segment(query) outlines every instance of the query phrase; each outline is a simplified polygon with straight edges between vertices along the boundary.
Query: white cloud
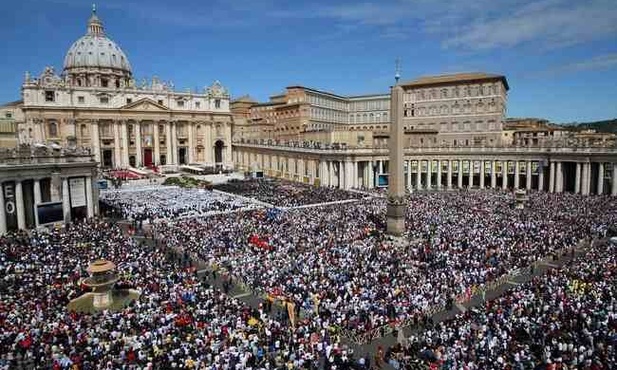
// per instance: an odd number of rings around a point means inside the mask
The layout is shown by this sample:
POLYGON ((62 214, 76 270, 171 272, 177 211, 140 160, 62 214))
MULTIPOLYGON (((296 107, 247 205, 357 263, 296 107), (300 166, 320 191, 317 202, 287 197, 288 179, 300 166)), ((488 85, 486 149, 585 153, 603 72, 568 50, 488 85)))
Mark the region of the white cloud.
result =
POLYGON ((609 54, 601 55, 597 56, 584 60, 563 65, 556 67, 547 72, 554 74, 566 73, 595 70, 604 70, 613 68, 617 67, 617 53, 611 53, 609 54))

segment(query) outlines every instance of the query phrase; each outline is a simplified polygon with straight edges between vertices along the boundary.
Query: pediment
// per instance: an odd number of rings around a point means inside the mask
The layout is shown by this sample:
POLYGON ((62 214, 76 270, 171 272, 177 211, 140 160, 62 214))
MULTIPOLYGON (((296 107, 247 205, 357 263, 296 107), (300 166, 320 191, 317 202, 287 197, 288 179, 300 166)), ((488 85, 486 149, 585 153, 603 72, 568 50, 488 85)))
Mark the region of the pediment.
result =
POLYGON ((169 111, 169 108, 157 103, 153 100, 148 98, 144 98, 125 105, 121 109, 126 110, 145 111, 143 110, 150 111, 169 111))

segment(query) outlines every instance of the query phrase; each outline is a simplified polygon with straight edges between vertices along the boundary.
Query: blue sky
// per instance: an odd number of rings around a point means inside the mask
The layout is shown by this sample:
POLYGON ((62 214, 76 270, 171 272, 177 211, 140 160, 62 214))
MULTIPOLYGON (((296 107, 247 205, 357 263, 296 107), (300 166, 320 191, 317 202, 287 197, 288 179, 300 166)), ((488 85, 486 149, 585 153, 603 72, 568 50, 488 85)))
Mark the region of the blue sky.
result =
MULTIPOLYGON (((108 35, 122 47, 131 62, 137 80, 154 76, 172 81, 177 89, 202 88, 218 78, 236 98, 247 93, 261 102, 291 85, 299 84, 344 95, 386 92, 393 79, 396 57, 401 59, 403 80, 424 75, 468 71, 483 71, 507 75, 510 86, 508 117, 545 117, 557 123, 617 118, 617 8, 613 0, 448 0, 343 0, 286 1, 270 0, 201 0, 167 1, 105 0, 97 3, 97 13, 104 23, 108 35)), ((37 76, 47 64, 61 70, 65 52, 74 40, 84 34, 91 9, 91 1, 69 0, 22 0, 4 3, 0 39, 4 51, 0 71, 0 102, 17 101, 25 70, 37 76)))

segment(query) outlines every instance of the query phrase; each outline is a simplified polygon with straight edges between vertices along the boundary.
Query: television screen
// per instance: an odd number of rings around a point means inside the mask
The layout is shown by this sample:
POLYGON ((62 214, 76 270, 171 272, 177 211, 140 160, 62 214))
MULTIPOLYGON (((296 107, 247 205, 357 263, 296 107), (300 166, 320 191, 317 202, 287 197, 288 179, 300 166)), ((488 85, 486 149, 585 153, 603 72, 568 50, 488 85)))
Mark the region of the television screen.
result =
POLYGON ((62 222, 64 221, 64 217, 62 205, 62 202, 51 202, 47 203, 38 204, 37 207, 38 221, 39 225, 52 224, 50 223, 62 222))
POLYGON ((389 181, 389 175, 387 174, 381 174, 379 175, 378 176, 378 181, 377 186, 380 187, 388 187, 389 181))
POLYGON ((263 178, 264 176, 263 171, 256 171, 255 174, 255 178, 263 178))

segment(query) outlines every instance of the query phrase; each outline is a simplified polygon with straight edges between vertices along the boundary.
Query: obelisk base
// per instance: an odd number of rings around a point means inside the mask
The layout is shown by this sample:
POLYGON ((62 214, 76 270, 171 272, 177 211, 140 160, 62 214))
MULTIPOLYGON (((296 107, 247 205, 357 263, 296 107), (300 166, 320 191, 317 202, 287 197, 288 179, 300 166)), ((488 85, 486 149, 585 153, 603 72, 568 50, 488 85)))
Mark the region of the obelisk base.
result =
POLYGON ((397 198, 393 197, 389 197, 387 207, 387 233, 391 235, 398 236, 402 235, 405 231, 405 217, 406 205, 403 197, 397 198))

